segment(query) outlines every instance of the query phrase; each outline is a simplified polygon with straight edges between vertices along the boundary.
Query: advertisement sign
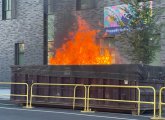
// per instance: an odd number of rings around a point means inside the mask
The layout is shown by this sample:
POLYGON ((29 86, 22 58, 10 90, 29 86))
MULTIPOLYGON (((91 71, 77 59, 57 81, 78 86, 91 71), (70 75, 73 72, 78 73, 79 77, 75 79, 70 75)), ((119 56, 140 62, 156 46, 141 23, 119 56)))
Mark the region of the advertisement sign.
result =
MULTIPOLYGON (((108 33, 112 35, 118 34, 122 32, 123 31, 128 30, 128 27, 127 26, 132 19, 136 17, 136 13, 132 6, 129 4, 121 4, 123 5, 119 5, 107 7, 104 8, 104 27, 107 33, 108 33)), ((149 1, 150 7, 152 7, 152 1, 149 1)), ((141 3, 138 4, 143 5, 145 4, 141 2, 141 3)))

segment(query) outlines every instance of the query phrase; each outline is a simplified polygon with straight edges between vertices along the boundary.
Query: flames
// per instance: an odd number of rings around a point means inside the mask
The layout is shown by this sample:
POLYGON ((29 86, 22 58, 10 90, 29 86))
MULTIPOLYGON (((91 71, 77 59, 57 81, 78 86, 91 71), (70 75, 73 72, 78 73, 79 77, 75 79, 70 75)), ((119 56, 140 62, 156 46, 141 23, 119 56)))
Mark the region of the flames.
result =
POLYGON ((90 28, 87 22, 80 17, 77 18, 78 24, 78 29, 75 33, 71 33, 70 36, 73 39, 68 39, 62 46, 62 47, 56 50, 55 51, 55 56, 52 56, 49 60, 50 65, 81 65, 106 64, 112 64, 114 61, 114 57, 110 51, 109 48, 103 48, 99 45, 96 42, 96 36, 99 31, 98 30, 94 30, 90 28))

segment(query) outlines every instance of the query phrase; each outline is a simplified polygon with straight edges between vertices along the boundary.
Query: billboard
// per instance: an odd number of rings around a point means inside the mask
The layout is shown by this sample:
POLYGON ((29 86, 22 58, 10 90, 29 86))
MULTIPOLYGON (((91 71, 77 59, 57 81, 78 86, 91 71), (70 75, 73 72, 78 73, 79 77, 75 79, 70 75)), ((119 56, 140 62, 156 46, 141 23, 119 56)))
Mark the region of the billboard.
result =
MULTIPOLYGON (((131 19, 136 17, 136 13, 134 9, 133 8, 130 4, 121 4, 123 5, 119 5, 107 7, 104 8, 104 27, 106 31, 106 33, 108 33, 112 35, 118 34, 123 31, 128 30, 128 27, 127 26, 131 20, 131 19)), ((152 1, 149 1, 149 4, 151 8, 152 6, 152 1)), ((143 5, 145 4, 142 2, 138 4, 143 5)))

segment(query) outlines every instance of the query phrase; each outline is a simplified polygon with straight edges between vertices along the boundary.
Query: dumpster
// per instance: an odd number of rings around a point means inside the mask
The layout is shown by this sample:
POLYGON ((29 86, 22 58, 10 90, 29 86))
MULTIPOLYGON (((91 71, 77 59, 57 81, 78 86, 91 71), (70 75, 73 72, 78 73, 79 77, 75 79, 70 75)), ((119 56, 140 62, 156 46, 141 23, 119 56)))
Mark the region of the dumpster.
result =
MULTIPOLYGON (((98 85, 108 85, 141 86, 151 86, 155 87, 158 92, 161 87, 165 86, 165 67, 144 65, 140 64, 116 64, 112 65, 62 65, 50 66, 46 65, 36 66, 33 65, 29 66, 11 66, 12 72, 12 82, 25 82, 29 84, 29 87, 33 83, 47 83, 70 84, 82 84, 89 85, 93 84, 98 85)), ((138 100, 138 91, 135 89, 111 88, 91 88, 90 97, 98 98, 102 98, 122 100, 138 100)), ((97 101, 90 102, 90 107, 94 109, 103 110, 127 111, 134 113, 137 109, 137 103, 121 103, 117 102, 97 101)), ((73 88, 62 86, 54 87, 56 86, 37 86, 33 88, 33 93, 38 95, 59 96, 73 96, 73 88)), ((33 98, 33 105, 49 105, 57 107, 72 107, 73 100, 53 98, 33 98)), ((151 90, 141 90, 141 100, 148 101, 153 101, 153 94, 151 90)), ((26 99, 17 97, 11 97, 11 100, 16 103, 20 103, 20 104, 24 103, 26 99)), ((19 88, 19 90, 17 85, 12 85, 12 94, 16 93, 20 90, 26 92, 24 87, 19 88)), ((84 88, 78 87, 76 93, 76 97, 83 97, 84 93, 84 88)), ((151 110, 153 109, 152 105, 145 105, 141 104, 141 110, 151 110)), ((76 100, 76 106, 83 107, 83 100, 76 100)))

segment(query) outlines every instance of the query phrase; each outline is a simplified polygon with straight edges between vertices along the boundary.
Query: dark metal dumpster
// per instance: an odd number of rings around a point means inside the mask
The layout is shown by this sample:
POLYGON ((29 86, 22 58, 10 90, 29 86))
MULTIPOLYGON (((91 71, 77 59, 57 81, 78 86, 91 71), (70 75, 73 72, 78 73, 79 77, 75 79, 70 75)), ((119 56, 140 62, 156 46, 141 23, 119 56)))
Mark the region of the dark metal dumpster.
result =
MULTIPOLYGON (((165 74, 165 67, 152 66, 137 64, 122 64, 118 65, 72 65, 42 66, 12 66, 12 81, 17 82, 25 82, 30 85, 33 83, 49 83, 72 84, 82 84, 89 85, 93 84, 104 85, 124 85, 133 86, 137 85, 144 86, 151 86, 155 87, 158 92, 161 87, 165 86, 165 80, 164 82, 165 74)), ((137 100, 137 89, 108 88, 101 88, 97 89, 92 87, 91 90, 90 97, 103 98, 111 99, 126 100, 137 100)), ((92 101, 90 104, 91 107, 95 109, 106 110, 114 110, 121 111, 125 110, 133 112, 137 110, 137 104, 133 103, 122 103, 112 102, 96 101, 92 101)), ((73 96, 73 90, 74 89, 62 86, 57 87, 51 86, 45 86, 43 87, 34 87, 34 91, 37 95, 64 96, 68 95, 69 96, 73 96)), ((72 107, 72 100, 65 99, 61 100, 62 99, 44 98, 33 98, 33 104, 37 104, 52 105, 62 107, 72 107)), ((141 94, 142 94, 141 100, 148 101, 153 101, 153 95, 152 91, 148 90, 142 90, 141 94)), ((18 97, 11 97, 11 100, 18 103, 24 103, 26 98, 22 99, 18 97)), ((76 96, 80 97, 84 94, 83 88, 77 88, 76 96)), ((151 110, 154 108, 150 105, 141 105, 141 110, 151 110)), ((11 85, 12 93, 17 93, 18 89, 16 85, 11 85)), ((83 100, 76 100, 76 105, 83 108, 83 100)), ((25 87, 21 87, 19 90, 25 91, 25 87)))

